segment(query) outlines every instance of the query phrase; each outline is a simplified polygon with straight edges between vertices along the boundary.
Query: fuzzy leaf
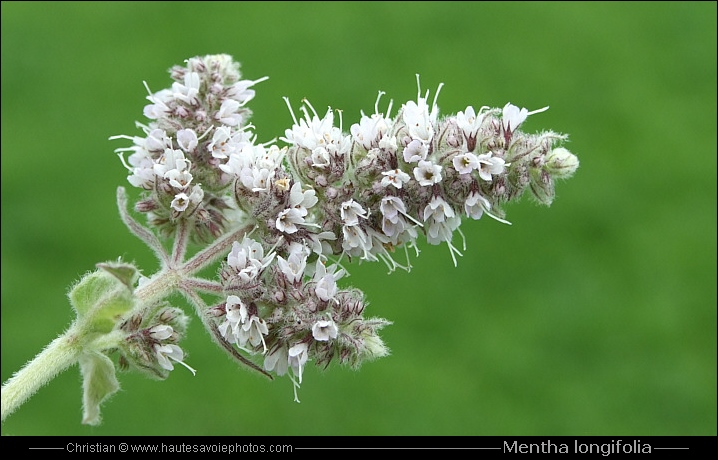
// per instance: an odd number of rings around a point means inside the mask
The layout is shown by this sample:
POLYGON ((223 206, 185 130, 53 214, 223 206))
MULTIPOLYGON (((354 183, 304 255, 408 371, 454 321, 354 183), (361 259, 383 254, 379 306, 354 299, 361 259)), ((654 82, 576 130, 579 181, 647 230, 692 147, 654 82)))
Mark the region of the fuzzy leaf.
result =
POLYGON ((130 310, 133 304, 132 290, 113 274, 101 269, 86 275, 72 288, 69 294, 69 298, 80 319, 87 319, 93 332, 104 333, 111 331, 122 314, 130 310))
POLYGON ((100 412, 100 406, 105 400, 118 391, 120 387, 115 375, 115 365, 106 355, 96 352, 85 353, 80 357, 79 362, 83 380, 83 416, 82 423, 90 425, 99 425, 101 421, 100 412))
POLYGON ((111 261, 103 263, 98 263, 97 267, 113 275, 114 276, 131 290, 132 290, 134 285, 139 278, 139 270, 132 264, 127 263, 117 260, 119 261, 111 261))

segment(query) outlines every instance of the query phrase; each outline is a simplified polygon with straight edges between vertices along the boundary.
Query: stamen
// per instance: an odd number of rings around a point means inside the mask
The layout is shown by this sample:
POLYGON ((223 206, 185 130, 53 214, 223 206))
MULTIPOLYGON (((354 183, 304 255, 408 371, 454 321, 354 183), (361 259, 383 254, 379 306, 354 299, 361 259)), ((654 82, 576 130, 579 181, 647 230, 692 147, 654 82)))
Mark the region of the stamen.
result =
POLYGON ((417 220, 407 213, 403 212, 400 213, 416 224, 421 227, 423 227, 423 224, 417 220))
POLYGON ((378 91, 378 96, 375 103, 375 114, 379 114, 378 105, 382 95, 386 94, 386 93, 382 91, 378 91))
POLYGON ((486 214, 490 217, 498 221, 508 225, 512 225, 511 222, 508 221, 500 218, 494 215, 488 211, 489 210, 484 209, 485 214, 486 214))
POLYGON ((463 257, 462 253, 457 249, 448 241, 446 241, 447 244, 449 248, 452 259, 454 263, 455 268, 456 267, 458 266, 457 259, 456 260, 455 254, 461 257, 463 257))
POLYGON ((154 102, 153 98, 154 100, 153 94, 148 85, 146 81, 143 81, 143 84, 147 91, 149 96, 149 100, 152 102, 154 102))
POLYGON ((292 117, 294 124, 298 126, 299 124, 297 121, 296 117, 292 108, 289 101, 288 97, 283 97, 292 117))
POLYGON ((339 129, 341 133, 343 130, 343 120, 342 113, 343 115, 343 110, 339 109, 336 109, 336 111, 339 115, 339 129))
POLYGON ((193 376, 196 375, 196 370, 191 367, 182 361, 176 359, 171 356, 168 356, 173 360, 187 368, 188 370, 192 372, 193 376))
POLYGON ((462 238, 463 246, 462 246, 464 251, 466 251, 467 250, 466 239, 465 235, 461 229, 459 228, 457 228, 457 230, 461 237, 462 238))
MULTIPOLYGON (((432 105, 432 112, 437 106, 437 102, 438 96, 444 84, 443 82, 441 83, 440 83, 435 94, 435 96, 432 105)), ((427 92, 427 96, 428 98, 428 94, 427 92)))
POLYGON ((308 99, 305 98, 301 101, 305 104, 310 107, 315 117, 319 118, 317 113, 313 106, 311 104, 308 99))
POLYGON ((528 111, 527 117, 528 115, 532 115, 534 114, 543 112, 549 109, 549 106, 546 106, 546 107, 529 112, 528 111))
POLYGON ((125 139, 134 141, 134 137, 133 137, 126 135, 116 135, 108 138, 108 140, 125 139))
POLYGON ((118 152, 117 154, 121 161, 124 167, 128 169, 131 173, 132 172, 135 170, 127 164, 125 160, 122 152, 118 152))

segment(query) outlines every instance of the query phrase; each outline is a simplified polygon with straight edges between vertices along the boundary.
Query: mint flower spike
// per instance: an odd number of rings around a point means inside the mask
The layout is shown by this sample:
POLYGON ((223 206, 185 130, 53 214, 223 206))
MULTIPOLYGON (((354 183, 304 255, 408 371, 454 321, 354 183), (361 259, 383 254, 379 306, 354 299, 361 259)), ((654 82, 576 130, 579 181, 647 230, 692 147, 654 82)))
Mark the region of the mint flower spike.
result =
POLYGON ((146 277, 132 264, 120 260, 101 263, 70 290, 69 300, 78 316, 72 326, 2 386, 2 420, 60 372, 78 362, 83 378, 83 423, 100 424, 100 406, 120 388, 115 370, 134 369, 156 379, 166 379, 178 363, 196 375, 181 344, 190 317, 166 300, 180 292, 217 345, 243 367, 268 377, 288 375, 296 401, 309 362, 326 369, 334 362, 357 369, 364 363, 391 353, 378 333, 392 322, 382 318, 364 316, 367 303, 361 290, 340 285, 348 278, 347 261, 383 261, 389 272, 412 267, 410 248, 418 258, 421 237, 430 245, 446 244, 455 267, 467 246, 460 224, 466 219, 479 220, 484 215, 508 225, 503 207, 529 193, 538 204, 550 205, 555 197, 555 182, 571 177, 580 165, 577 157, 563 146, 569 137, 548 130, 534 135, 521 130, 528 117, 548 110, 548 106, 533 111, 508 103, 501 108, 468 105, 456 114, 442 115, 438 106, 439 84, 430 103, 416 74, 417 95, 393 113, 394 99, 390 99, 385 112, 379 110, 384 91, 378 91, 373 114, 360 113, 359 120, 344 130, 343 112, 329 107, 322 117, 306 98, 296 113, 285 96, 292 124, 281 136, 259 143, 247 104, 256 97, 254 86, 268 78, 243 79, 237 62, 225 54, 193 57, 170 69, 171 85, 153 93, 143 81, 148 93, 139 136, 117 135, 109 139, 130 141, 131 145, 114 150, 127 173, 127 182, 140 192, 131 209, 124 187, 117 188, 117 204, 122 222, 153 251, 160 263, 159 271, 146 277), (217 265, 216 275, 198 276, 212 264, 217 265), (133 214, 145 216, 141 224, 133 214))

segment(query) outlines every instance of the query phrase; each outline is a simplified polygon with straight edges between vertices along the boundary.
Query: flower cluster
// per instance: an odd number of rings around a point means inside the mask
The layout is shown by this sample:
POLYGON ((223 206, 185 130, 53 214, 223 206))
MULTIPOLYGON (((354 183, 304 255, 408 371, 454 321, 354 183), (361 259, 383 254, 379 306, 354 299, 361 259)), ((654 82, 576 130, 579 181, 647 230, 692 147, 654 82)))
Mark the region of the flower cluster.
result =
POLYGON ((235 179, 234 174, 225 172, 225 162, 230 155, 241 152, 252 155, 255 139, 247 122, 252 112, 244 106, 256 95, 252 86, 266 78, 254 81, 240 80, 239 64, 226 55, 189 58, 186 67, 175 66, 170 71, 175 81, 170 88, 151 94, 147 98, 152 103, 144 107, 144 115, 152 121, 147 125, 137 124, 145 132, 145 137, 115 136, 110 139, 123 138, 132 140, 134 146, 117 149, 119 153, 132 152, 124 163, 130 173, 128 180, 133 186, 148 190, 147 196, 136 204, 136 210, 148 213, 151 225, 159 229, 167 236, 173 235, 179 220, 191 221, 194 234, 199 240, 208 241, 222 233, 227 222, 229 205, 225 192, 235 179))
POLYGON ((136 312, 120 324, 119 328, 124 334, 124 339, 119 345, 120 356, 119 363, 122 368, 131 366, 147 374, 151 377, 161 379, 166 378, 169 372, 174 369, 174 363, 178 363, 184 366, 194 374, 195 370, 183 362, 184 352, 177 344, 185 333, 188 319, 182 310, 160 303, 147 310, 136 312))
MULTIPOLYGON (((297 390, 307 361, 327 367, 334 360, 357 368, 363 361, 387 355, 388 351, 377 333, 389 321, 363 317, 366 302, 360 290, 340 287, 337 282, 346 274, 340 260, 384 261, 390 271, 410 268, 409 249, 418 253, 417 240, 422 234, 429 244, 447 243, 455 264, 460 251, 452 242, 463 218, 479 219, 485 214, 506 224, 503 205, 522 196, 527 189, 540 204, 552 203, 555 180, 571 176, 578 166, 578 159, 561 145, 567 136, 549 131, 530 135, 519 130, 528 116, 545 111, 548 107, 532 111, 507 103, 503 108, 469 107, 453 115, 440 116, 437 101, 441 85, 429 104, 429 91, 406 102, 391 116, 392 101, 385 112, 380 112, 381 91, 372 115, 361 114, 360 120, 345 132, 340 111, 338 123, 331 108, 322 116, 304 99, 298 118, 286 98, 293 124, 278 141, 257 143, 245 104, 254 97, 253 85, 265 79, 242 81, 238 64, 225 54, 191 58, 184 67, 171 68, 172 87, 150 94, 144 112, 150 123, 137 125, 144 131, 144 137, 114 136, 132 140, 133 145, 117 152, 133 152, 123 162, 129 171, 128 181, 145 192, 134 208, 147 214, 149 225, 165 236, 176 236, 179 228, 188 228, 195 241, 209 245, 238 225, 250 230, 233 242, 215 283, 204 287, 220 298, 214 305, 200 307, 204 321, 225 345, 262 358, 263 371, 289 375, 297 390), (402 249, 405 259, 396 260, 397 249, 402 249)), ((164 320, 147 328, 142 321, 129 320, 128 354, 147 364, 155 357, 153 369, 168 370, 183 357, 173 338, 177 328, 164 320)))
POLYGON ((240 242, 235 241, 219 276, 227 294, 226 301, 212 308, 209 314, 219 322, 218 329, 224 340, 252 354, 259 353, 264 355, 263 368, 280 376, 288 372, 296 388, 301 384, 304 365, 311 358, 319 365, 327 366, 335 358, 341 363, 357 368, 363 360, 385 356, 388 351, 376 333, 389 322, 378 318, 366 319, 362 316, 365 306, 362 292, 355 289, 340 289, 336 283, 344 274, 344 270, 333 264, 327 266, 324 258, 315 257, 311 262, 311 248, 303 244, 292 243, 284 257, 273 251, 266 255, 261 243, 247 236, 240 242))

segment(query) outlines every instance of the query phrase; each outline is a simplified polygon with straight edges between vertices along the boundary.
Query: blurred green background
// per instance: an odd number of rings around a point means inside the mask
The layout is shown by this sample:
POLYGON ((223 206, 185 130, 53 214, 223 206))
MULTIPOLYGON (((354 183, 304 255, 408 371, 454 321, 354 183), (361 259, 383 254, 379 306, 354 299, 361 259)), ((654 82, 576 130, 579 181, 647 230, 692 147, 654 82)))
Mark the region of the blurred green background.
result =
POLYGON ((123 256, 151 273, 157 266, 149 251, 120 223, 114 199, 117 185, 128 185, 125 170, 112 150, 128 144, 107 139, 114 134, 138 135, 146 93, 143 80, 155 91, 171 85, 167 69, 192 56, 227 52, 241 62, 245 79, 271 78, 256 86, 257 96, 251 104, 260 142, 282 135, 292 122, 282 96, 290 97, 295 107, 306 96, 321 114, 328 105, 344 110, 344 129, 359 119, 360 110, 371 113, 379 89, 400 104, 417 96, 415 74, 420 73, 423 91, 445 82, 438 103, 443 114, 483 105, 502 107, 507 101, 531 110, 550 105, 550 111, 530 117, 523 127, 529 133, 549 129, 570 134, 569 147, 582 164, 574 177, 558 184, 556 202, 548 209, 526 199, 507 207, 510 228, 490 219, 464 222, 468 248, 455 269, 447 247, 422 244, 412 272, 387 275, 383 264, 350 265, 352 276, 344 281, 365 290, 370 303, 366 314, 394 321, 383 333, 393 355, 364 365, 358 372, 335 366, 324 372, 308 365, 297 405, 287 377, 271 382, 237 368, 210 340, 196 319, 183 346, 196 376, 179 367, 162 383, 131 372, 119 375, 123 390, 104 405, 101 427, 81 426, 81 384, 77 367, 69 369, 37 393, 2 425, 2 435, 716 435, 716 2, 444 2, 2 2, 2 195, 2 382, 68 326, 73 315, 64 295, 69 285, 98 262, 123 256))

